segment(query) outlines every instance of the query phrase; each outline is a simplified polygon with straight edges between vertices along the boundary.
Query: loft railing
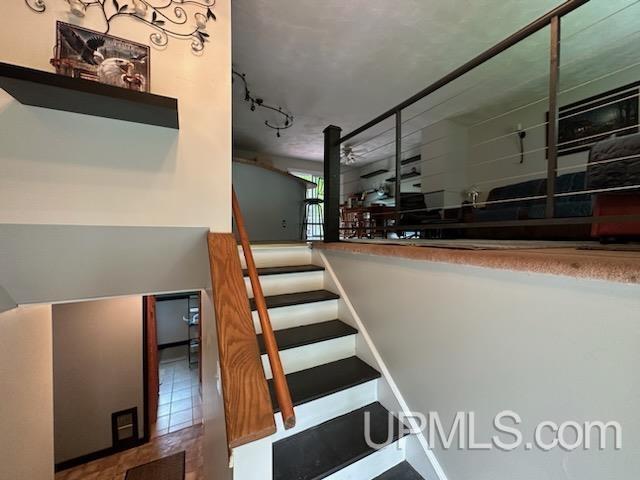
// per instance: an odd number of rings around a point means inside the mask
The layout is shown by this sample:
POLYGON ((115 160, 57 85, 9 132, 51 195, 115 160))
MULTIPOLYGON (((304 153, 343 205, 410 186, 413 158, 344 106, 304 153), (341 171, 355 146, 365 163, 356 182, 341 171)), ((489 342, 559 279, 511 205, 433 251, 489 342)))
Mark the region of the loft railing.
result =
MULTIPOLYGON (((559 99, 560 90, 561 52, 562 46, 561 25, 564 17, 587 4, 590 0, 569 0, 536 20, 504 40, 398 105, 343 136, 341 127, 329 126, 324 130, 325 208, 325 242, 339 241, 342 231, 355 229, 350 225, 341 226, 341 174, 345 173, 341 167, 342 147, 346 146, 349 153, 353 151, 352 142, 358 137, 393 120, 394 126, 387 128, 383 133, 395 130, 395 136, 392 140, 370 149, 367 154, 394 144, 395 174, 393 181, 395 196, 395 224, 363 228, 371 232, 411 231, 497 227, 532 226, 544 225, 549 226, 640 221, 640 214, 578 216, 557 218, 556 213, 556 200, 565 196, 589 195, 601 192, 621 192, 640 189, 640 185, 624 185, 620 187, 566 192, 557 190, 558 173, 577 168, 576 166, 558 167, 559 154, 569 151, 577 144, 570 141, 561 143, 559 139, 560 104, 559 99), (513 133, 520 136, 521 145, 527 131, 546 126, 546 148, 537 149, 546 153, 546 172, 535 172, 546 175, 546 190, 540 194, 523 198, 473 202, 473 207, 489 205, 493 203, 535 200, 544 203, 543 218, 475 222, 456 221, 442 222, 435 221, 428 224, 398 225, 400 215, 430 210, 425 208, 403 210, 401 205, 403 154, 403 140, 412 134, 404 135, 403 126, 415 117, 403 121, 403 112, 430 96, 440 93, 442 89, 482 66, 502 53, 526 40, 548 27, 550 33, 548 65, 549 69, 547 105, 548 109, 548 121, 513 133)), ((523 148, 520 153, 503 158, 524 158, 525 153, 523 148)), ((469 206, 467 201, 450 207, 462 209, 469 206)), ((638 3, 629 1, 629 5, 614 13, 626 14, 623 10, 638 3)), ((638 124, 624 129, 628 133, 633 126, 638 131, 640 122, 634 122, 638 124)), ((614 14, 594 23, 599 24, 614 14)), ((636 88, 635 99, 640 96, 636 88)), ((521 177, 533 176, 530 172, 521 177)), ((607 161, 626 160, 622 158, 607 161)), ((389 212, 382 214, 389 218, 389 212)), ((640 152, 634 158, 640 158, 640 152)))
POLYGON ((238 234, 242 247, 246 263, 247 269, 262 330, 263 337, 273 377, 273 384, 277 401, 281 411, 284 426, 288 429, 295 426, 296 420, 290 393, 282 365, 276 340, 269 316, 268 310, 250 245, 249 239, 245 227, 244 220, 235 191, 232 191, 232 208, 238 234))

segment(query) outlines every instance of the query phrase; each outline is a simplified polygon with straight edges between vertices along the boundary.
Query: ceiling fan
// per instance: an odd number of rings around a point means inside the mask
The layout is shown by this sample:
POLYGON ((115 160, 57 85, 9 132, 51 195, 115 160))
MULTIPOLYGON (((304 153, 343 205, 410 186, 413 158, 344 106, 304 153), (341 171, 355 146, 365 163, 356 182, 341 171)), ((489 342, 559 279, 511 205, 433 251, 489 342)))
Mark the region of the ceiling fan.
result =
POLYGON ((359 149, 356 147, 345 145, 342 147, 341 158, 341 162, 346 165, 352 165, 365 158, 363 154, 365 149, 359 149))

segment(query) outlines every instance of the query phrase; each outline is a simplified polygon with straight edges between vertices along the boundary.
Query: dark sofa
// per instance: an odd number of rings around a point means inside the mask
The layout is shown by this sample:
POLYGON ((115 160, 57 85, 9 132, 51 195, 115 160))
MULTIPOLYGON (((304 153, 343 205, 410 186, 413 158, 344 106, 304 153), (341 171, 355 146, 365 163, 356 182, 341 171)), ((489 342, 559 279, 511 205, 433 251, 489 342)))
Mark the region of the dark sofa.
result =
MULTIPOLYGON (((545 218, 546 198, 534 198, 546 196, 546 178, 542 178, 518 183, 492 189, 488 195, 486 207, 475 209, 473 216, 473 221, 481 222, 492 221, 501 221, 545 218), (533 199, 510 201, 506 200, 533 197, 533 199), (490 203, 503 201, 503 203, 490 203)), ((579 217, 590 216, 592 212, 592 203, 591 196, 586 193, 556 198, 556 217, 579 217)), ((561 175, 556 180, 556 194, 584 191, 586 178, 585 172, 579 172, 561 175)))

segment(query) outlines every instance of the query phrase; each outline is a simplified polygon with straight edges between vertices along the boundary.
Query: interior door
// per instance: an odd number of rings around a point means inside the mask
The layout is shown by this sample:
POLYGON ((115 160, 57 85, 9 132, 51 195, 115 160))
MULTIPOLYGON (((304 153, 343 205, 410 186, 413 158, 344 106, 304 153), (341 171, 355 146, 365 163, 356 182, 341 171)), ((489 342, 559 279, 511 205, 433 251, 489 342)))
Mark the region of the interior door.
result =
POLYGON ((159 359, 157 342, 156 303, 155 296, 145 296, 144 301, 145 344, 146 366, 145 378, 146 386, 147 417, 145 420, 148 426, 154 425, 156 421, 159 397, 159 359))

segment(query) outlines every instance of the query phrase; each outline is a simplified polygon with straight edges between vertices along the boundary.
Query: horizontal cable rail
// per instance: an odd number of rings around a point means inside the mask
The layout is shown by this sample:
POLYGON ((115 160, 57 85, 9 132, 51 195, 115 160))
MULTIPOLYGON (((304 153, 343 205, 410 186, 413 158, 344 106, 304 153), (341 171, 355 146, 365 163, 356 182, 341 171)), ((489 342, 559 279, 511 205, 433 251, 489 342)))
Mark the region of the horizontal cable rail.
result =
POLYGON ((232 210, 245 258, 249 276, 262 330, 263 338, 273 377, 273 385, 285 428, 289 429, 295 426, 296 420, 288 384, 281 361, 279 351, 270 319, 267 306, 245 227, 244 220, 235 191, 232 191, 232 210))
MULTIPOLYGON (((625 214, 604 194, 626 194, 632 206, 640 192, 640 181, 631 174, 637 163, 613 167, 609 177, 589 188, 591 169, 601 168, 593 173, 603 177, 607 166, 626 161, 640 162, 640 152, 635 154, 636 137, 597 147, 600 159, 590 153, 595 145, 607 140, 640 134, 637 102, 640 97, 640 84, 633 68, 640 67, 640 61, 634 61, 632 43, 640 34, 632 20, 640 0, 621 5, 604 4, 604 9, 585 9, 585 16, 571 15, 565 37, 563 17, 590 2, 586 0, 569 0, 398 105, 345 135, 336 126, 325 129, 325 177, 338 179, 338 198, 345 203, 343 211, 336 207, 326 210, 325 229, 335 229, 324 241, 337 241, 343 235, 377 232, 410 234, 414 231, 519 226, 556 226, 638 221, 638 215, 625 214), (509 53, 471 77, 460 78, 546 28, 549 34, 545 65, 540 34, 527 43, 527 48, 509 53), (357 156, 354 164, 340 176, 340 150, 343 143, 357 156), (544 75, 526 75, 524 70, 516 71, 511 82, 504 75, 513 73, 514 58, 531 72, 548 70, 547 94, 543 96, 544 75), (599 39, 614 23, 622 15, 621 27, 610 41, 599 39), (602 48, 580 48, 582 43, 603 42, 602 48), (563 48, 573 57, 561 62, 563 48), (599 61, 604 54, 613 60, 606 63, 599 61), (630 177, 614 178, 626 170, 630 177), (461 78, 452 88, 437 92, 461 78)), ((587 229, 579 228, 549 236, 573 235, 588 236, 587 229)), ((618 228, 591 229, 592 235, 618 228)), ((624 229, 633 233, 635 226, 624 229)))
POLYGON ((490 228, 524 227, 547 226, 579 225, 613 223, 623 223, 640 222, 640 215, 636 214, 629 214, 627 215, 613 215, 601 216, 579 217, 556 218, 550 219, 531 219, 500 221, 485 221, 470 223, 461 223, 424 224, 414 225, 390 226, 374 226, 341 227, 340 231, 351 231, 355 230, 383 232, 440 230, 461 229, 490 228))
POLYGON ((398 105, 351 132, 341 137, 339 143, 343 143, 367 130, 417 102, 479 66, 551 24, 552 18, 561 17, 587 3, 590 0, 569 0, 537 20, 517 32, 492 48, 479 55, 465 64, 398 105))
MULTIPOLYGON (((517 202, 530 201, 546 199, 548 195, 542 194, 532 196, 520 197, 500 200, 486 201, 478 201, 473 204, 470 203, 466 204, 462 203, 458 204, 454 204, 438 207, 438 209, 454 209, 468 207, 476 207, 480 205, 484 206, 505 204, 517 202)), ((558 193, 553 195, 554 198, 558 198, 570 196, 588 195, 590 194, 620 192, 635 190, 640 191, 640 184, 635 185, 614 187, 558 193)), ((398 213, 403 214, 425 212, 435 209, 431 208, 421 208, 417 209, 400 210, 398 213)), ((386 214, 372 213, 372 216, 380 215, 383 216, 386 214)))

